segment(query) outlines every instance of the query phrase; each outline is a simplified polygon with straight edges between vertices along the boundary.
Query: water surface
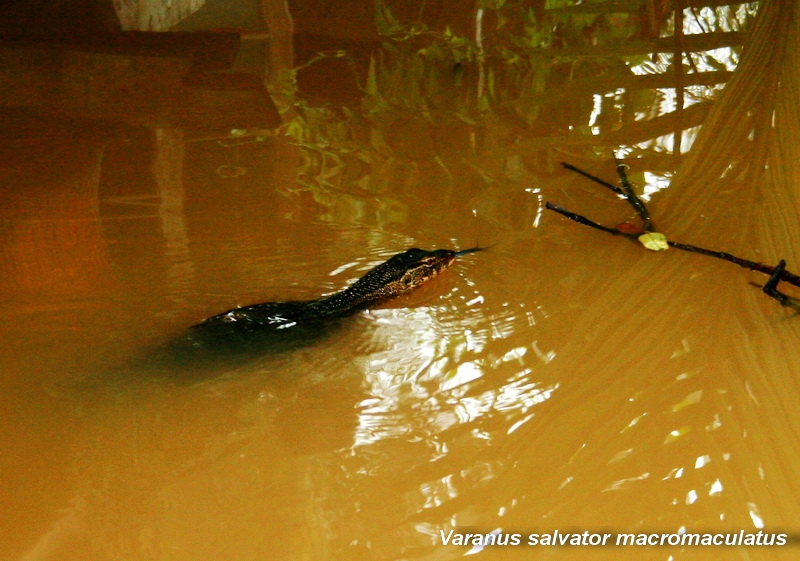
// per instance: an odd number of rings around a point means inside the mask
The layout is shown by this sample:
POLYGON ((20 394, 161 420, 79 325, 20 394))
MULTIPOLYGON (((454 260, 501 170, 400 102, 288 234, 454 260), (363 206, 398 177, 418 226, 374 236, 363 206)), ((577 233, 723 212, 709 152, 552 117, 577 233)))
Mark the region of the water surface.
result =
MULTIPOLYGON (((548 199, 611 225, 632 218, 632 211, 612 194, 557 165, 565 158, 613 181, 612 151, 602 148, 593 157, 573 141, 531 140, 501 120, 470 124, 466 118, 405 108, 348 121, 350 89, 328 84, 328 90, 306 77, 318 96, 333 99, 316 113, 304 112, 313 139, 303 143, 287 131, 242 139, 199 139, 177 129, 133 129, 28 117, 3 127, 0 193, 0 360, 2 364, 2 523, 3 559, 232 559, 455 559, 471 548, 441 545, 441 531, 567 532, 796 531, 799 503, 797 318, 749 284, 765 278, 698 255, 648 252, 638 245, 577 225, 542 209, 548 199), (235 306, 273 300, 308 299, 339 290, 385 259, 410 247, 465 249, 478 243, 492 248, 461 257, 443 274, 411 294, 337 323, 330 331, 286 349, 257 349, 204 364, 199 376, 190 358, 162 361, 165 346, 197 321, 235 306)), ((724 205, 706 208, 669 193, 650 202, 656 223, 665 231, 749 258, 768 260, 794 237, 791 223, 774 246, 759 243, 768 222, 745 195, 730 195, 736 182, 707 185, 724 205)), ((790 559, 797 548, 525 548, 474 550, 482 558, 790 559)), ((559 127, 577 118, 574 108, 554 104, 536 126, 559 127)), ((636 174, 664 172, 631 160, 636 174)))

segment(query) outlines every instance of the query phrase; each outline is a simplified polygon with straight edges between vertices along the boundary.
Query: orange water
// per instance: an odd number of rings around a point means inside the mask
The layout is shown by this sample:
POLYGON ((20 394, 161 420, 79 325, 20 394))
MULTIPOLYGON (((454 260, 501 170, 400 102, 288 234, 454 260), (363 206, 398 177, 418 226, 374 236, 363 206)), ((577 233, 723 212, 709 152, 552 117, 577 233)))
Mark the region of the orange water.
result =
MULTIPOLYGON (((765 278, 698 255, 645 252, 640 246, 578 225, 542 209, 547 199, 611 224, 630 218, 631 211, 611 194, 557 167, 559 157, 518 155, 514 139, 463 126, 450 138, 446 122, 374 127, 403 160, 330 162, 310 175, 308 153, 282 135, 228 147, 211 140, 190 143, 181 131, 120 131, 104 126, 25 120, 3 131, 0 178, 0 403, 5 414, 0 447, 1 560, 331 560, 456 559, 472 549, 442 544, 442 533, 537 533, 797 532, 800 513, 797 319, 749 284, 765 278), (471 248, 477 241, 491 249, 459 258, 447 272, 409 295, 350 318, 321 338, 287 352, 233 356, 192 376, 186 364, 152 361, 168 340, 208 315, 258 301, 311 298, 338 290, 374 265, 409 247, 471 248)), ((535 547, 472 548, 482 559, 793 559, 797 547, 535 547)), ((736 221, 722 222, 712 236, 721 247, 758 260, 761 249, 741 241, 736 221)), ((591 171, 613 180, 613 165, 599 160, 591 171)), ((749 206, 730 200, 728 214, 746 216, 749 206)))

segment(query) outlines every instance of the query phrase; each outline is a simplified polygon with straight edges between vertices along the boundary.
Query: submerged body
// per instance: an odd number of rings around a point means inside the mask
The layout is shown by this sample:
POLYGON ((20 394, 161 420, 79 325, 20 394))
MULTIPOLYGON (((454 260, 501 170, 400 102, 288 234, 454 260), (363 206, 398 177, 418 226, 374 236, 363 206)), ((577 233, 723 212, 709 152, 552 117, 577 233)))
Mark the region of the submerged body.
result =
POLYGON ((286 329, 299 324, 305 324, 349 315, 391 298, 407 293, 435 276, 450 265, 457 256, 485 249, 480 247, 459 251, 441 249, 430 251, 413 248, 396 255, 368 272, 351 286, 327 297, 306 301, 271 302, 235 308, 207 319, 192 327, 198 330, 220 328, 242 332, 286 329))

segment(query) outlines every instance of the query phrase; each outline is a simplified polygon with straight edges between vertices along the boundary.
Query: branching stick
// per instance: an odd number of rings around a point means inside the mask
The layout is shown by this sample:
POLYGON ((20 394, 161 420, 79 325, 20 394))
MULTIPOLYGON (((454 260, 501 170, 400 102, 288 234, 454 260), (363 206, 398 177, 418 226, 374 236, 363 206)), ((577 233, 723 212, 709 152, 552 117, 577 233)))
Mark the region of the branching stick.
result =
MULTIPOLYGON (((615 227, 604 226, 554 203, 546 202, 546 208, 562 215, 571 220, 616 236, 620 236, 636 241, 641 241, 641 235, 656 234, 649 212, 643 200, 637 196, 627 177, 624 164, 617 160, 617 170, 622 186, 614 185, 567 163, 562 163, 563 167, 581 175, 621 196, 636 212, 642 223, 641 230, 634 234, 615 227)), ((800 301, 777 290, 778 283, 782 281, 800 287, 800 276, 786 270, 786 261, 782 259, 776 267, 738 257, 726 252, 711 250, 697 246, 667 240, 666 244, 670 247, 727 261, 747 269, 769 275, 767 282, 761 287, 764 293, 775 299, 783 305, 800 311, 800 301)))

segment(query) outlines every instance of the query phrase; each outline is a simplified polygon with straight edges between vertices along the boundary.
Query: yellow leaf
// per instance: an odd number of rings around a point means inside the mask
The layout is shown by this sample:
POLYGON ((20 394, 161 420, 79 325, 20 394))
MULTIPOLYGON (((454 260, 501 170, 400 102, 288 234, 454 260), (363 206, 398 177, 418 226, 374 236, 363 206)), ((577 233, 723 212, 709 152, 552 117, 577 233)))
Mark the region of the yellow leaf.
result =
POLYGON ((639 236, 638 239, 647 249, 654 251, 667 250, 669 247, 666 237, 662 234, 655 232, 649 232, 639 236))

